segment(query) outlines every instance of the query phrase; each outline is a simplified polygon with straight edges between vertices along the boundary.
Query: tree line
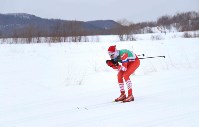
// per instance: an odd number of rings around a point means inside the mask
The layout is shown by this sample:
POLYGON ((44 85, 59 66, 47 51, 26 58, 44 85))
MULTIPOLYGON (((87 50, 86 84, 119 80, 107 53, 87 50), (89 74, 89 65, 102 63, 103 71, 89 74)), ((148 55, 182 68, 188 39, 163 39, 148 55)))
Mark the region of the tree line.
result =
POLYGON ((172 32, 172 28, 175 28, 178 32, 193 31, 199 30, 199 12, 193 11, 189 12, 178 13, 172 16, 168 15, 165 15, 158 18, 157 21, 149 22, 133 23, 126 20, 120 20, 119 23, 123 25, 120 29, 119 27, 117 34, 119 35, 121 41, 122 40, 134 40, 133 35, 134 34, 140 34, 149 33, 153 33, 153 28, 157 28, 161 33, 165 33, 165 35, 167 31, 172 32))
MULTIPOLYGON (((153 33, 153 32, 152 28, 156 28, 161 32, 165 32, 165 29, 171 31, 173 26, 177 31, 181 32, 188 31, 192 31, 199 30, 199 12, 191 11, 192 12, 188 12, 178 13, 172 16, 169 15, 165 15, 158 18, 157 21, 135 23, 125 20, 116 21, 120 24, 116 27, 109 29, 91 30, 87 30, 83 27, 82 23, 78 21, 74 21, 69 23, 59 22, 52 26, 50 31, 41 30, 36 26, 34 24, 30 24, 23 28, 14 30, 10 37, 9 38, 12 38, 12 43, 31 43, 52 42, 87 42, 90 40, 86 37, 88 36, 99 35, 118 35, 118 36, 121 41, 130 40, 135 40, 133 36, 133 34, 135 34, 153 33)), ((0 38, 5 42, 7 41, 8 37, 6 37, 2 36, 2 31, 0 31, 0 38)))

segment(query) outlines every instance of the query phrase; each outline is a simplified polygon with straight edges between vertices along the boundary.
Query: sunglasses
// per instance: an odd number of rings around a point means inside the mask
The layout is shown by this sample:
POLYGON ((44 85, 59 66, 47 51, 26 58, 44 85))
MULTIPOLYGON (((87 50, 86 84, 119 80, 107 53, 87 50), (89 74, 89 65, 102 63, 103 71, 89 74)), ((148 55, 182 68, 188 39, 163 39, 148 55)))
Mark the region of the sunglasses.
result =
POLYGON ((110 52, 108 53, 110 57, 114 56, 115 53, 114 52, 110 52))

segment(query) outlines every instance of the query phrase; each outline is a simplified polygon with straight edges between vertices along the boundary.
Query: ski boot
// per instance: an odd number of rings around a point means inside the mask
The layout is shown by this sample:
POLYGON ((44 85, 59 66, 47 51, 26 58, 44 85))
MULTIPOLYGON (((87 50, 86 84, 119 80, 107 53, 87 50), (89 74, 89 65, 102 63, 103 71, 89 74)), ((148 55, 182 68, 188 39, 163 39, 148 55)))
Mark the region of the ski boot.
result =
POLYGON ((122 101, 126 99, 126 94, 125 93, 121 93, 121 94, 117 99, 116 97, 115 102, 122 101))
POLYGON ((129 102, 134 101, 134 99, 133 95, 128 95, 128 97, 127 98, 122 101, 124 102, 129 102))

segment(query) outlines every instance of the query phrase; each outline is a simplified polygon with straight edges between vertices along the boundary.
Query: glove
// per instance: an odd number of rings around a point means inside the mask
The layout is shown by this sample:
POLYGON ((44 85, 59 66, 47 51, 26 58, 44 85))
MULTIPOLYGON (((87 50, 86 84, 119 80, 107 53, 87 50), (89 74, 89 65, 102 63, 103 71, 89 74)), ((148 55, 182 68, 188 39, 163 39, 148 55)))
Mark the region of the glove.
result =
POLYGON ((106 63, 109 63, 110 62, 116 66, 120 65, 117 63, 119 62, 117 62, 113 59, 109 60, 106 60, 106 63))
POLYGON ((115 66, 114 65, 111 60, 106 60, 106 64, 111 67, 115 66))
POLYGON ((111 59, 111 62, 116 66, 120 65, 117 63, 119 62, 117 62, 113 59, 111 59))
POLYGON ((126 71, 128 69, 126 67, 120 65, 117 67, 118 71, 122 70, 120 71, 126 71))

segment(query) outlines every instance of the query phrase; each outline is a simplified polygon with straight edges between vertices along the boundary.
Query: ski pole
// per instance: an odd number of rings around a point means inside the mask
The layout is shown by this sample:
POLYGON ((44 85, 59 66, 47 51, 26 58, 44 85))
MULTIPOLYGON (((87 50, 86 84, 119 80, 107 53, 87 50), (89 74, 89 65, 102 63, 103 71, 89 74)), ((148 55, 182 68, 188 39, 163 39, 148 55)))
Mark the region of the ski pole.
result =
POLYGON ((145 56, 145 54, 138 54, 140 55, 136 55, 139 56, 145 56))
POLYGON ((143 59, 154 58, 161 57, 165 58, 165 56, 155 56, 153 57, 148 57, 140 58, 138 59, 143 59))

